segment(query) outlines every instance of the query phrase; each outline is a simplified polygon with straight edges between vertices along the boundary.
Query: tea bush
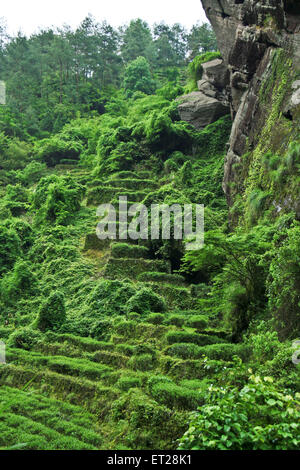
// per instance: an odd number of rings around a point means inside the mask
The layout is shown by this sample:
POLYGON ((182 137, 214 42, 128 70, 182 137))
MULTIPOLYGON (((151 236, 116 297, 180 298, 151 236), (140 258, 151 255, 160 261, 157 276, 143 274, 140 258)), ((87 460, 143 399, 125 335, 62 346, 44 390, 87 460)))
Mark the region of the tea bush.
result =
POLYGON ((149 312, 158 313, 166 311, 166 305, 164 299, 150 289, 145 287, 141 289, 132 297, 128 301, 126 305, 127 312, 136 312, 141 314, 149 312))
POLYGON ((63 295, 58 292, 55 292, 50 295, 48 299, 44 300, 40 308, 37 321, 37 326, 41 331, 54 330, 58 330, 62 326, 66 319, 66 314, 65 303, 63 295))
POLYGON ((194 413, 189 429, 180 440, 179 449, 184 450, 267 450, 273 449, 282 450, 296 450, 299 446, 299 421, 300 415, 298 398, 282 391, 278 391, 274 385, 272 378, 266 377, 262 378, 254 377, 251 382, 240 390, 236 389, 225 390, 213 388, 207 397, 207 401, 198 412, 194 413))

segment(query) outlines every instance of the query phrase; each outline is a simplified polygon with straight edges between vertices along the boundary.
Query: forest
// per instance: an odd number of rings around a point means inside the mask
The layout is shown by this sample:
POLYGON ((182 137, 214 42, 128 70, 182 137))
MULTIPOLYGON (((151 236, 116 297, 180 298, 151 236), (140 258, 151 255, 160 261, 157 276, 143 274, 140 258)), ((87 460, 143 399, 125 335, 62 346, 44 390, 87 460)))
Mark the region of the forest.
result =
POLYGON ((6 103, 0 106, 0 338, 5 346, 6 361, 0 365, 0 449, 49 450, 299 450, 300 441, 300 345, 300 255, 300 214, 289 201, 299 200, 300 164, 300 112, 293 119, 279 107, 286 101, 288 83, 300 77, 283 65, 282 49, 276 50, 269 78, 262 83, 260 94, 261 106, 271 107, 270 116, 256 141, 233 167, 238 177, 231 185, 232 201, 228 202, 222 188, 224 164, 234 116, 229 113, 200 129, 181 119, 178 109, 181 97, 196 92, 203 75, 203 64, 221 58, 215 34, 209 23, 197 23, 188 31, 179 24, 162 23, 151 26, 139 18, 117 29, 88 15, 76 30, 70 27, 42 30, 28 37, 21 33, 10 38, 3 18, 0 22, 0 80, 6 84, 6 103), (130 204, 203 204, 205 208, 205 244, 201 250, 187 251, 183 240, 99 240, 96 234, 98 206, 103 203, 117 204, 119 196, 126 196, 130 204), (277 128, 285 138, 278 146, 277 128), (280 195, 284 203, 274 204, 280 195))

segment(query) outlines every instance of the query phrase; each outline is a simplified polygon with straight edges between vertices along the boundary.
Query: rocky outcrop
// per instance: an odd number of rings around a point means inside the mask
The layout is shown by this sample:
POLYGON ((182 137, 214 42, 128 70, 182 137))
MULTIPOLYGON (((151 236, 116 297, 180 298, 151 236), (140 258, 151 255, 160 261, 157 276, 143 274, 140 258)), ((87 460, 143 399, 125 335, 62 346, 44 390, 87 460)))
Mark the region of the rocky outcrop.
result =
MULTIPOLYGON (((203 6, 216 34, 220 50, 229 75, 229 86, 226 90, 233 120, 233 125, 228 154, 225 162, 224 181, 223 186, 229 205, 233 204, 233 193, 236 189, 237 174, 235 169, 240 162, 243 155, 257 145, 259 135, 268 120, 271 110, 271 102, 267 103, 261 99, 263 85, 274 76, 274 69, 273 65, 276 50, 283 49, 287 67, 291 67, 289 74, 293 72, 296 78, 295 70, 300 68, 300 6, 297 0, 202 0, 203 6)), ((300 97, 299 80, 295 80, 290 91, 286 95, 281 106, 281 111, 289 119, 298 118, 298 113, 300 97)), ((272 92, 277 85, 274 81, 265 92, 272 101, 272 92)))
POLYGON ((229 84, 229 76, 227 67, 222 59, 216 59, 209 62, 202 64, 203 70, 202 79, 198 81, 198 91, 183 96, 178 99, 179 102, 178 109, 181 119, 187 121, 197 129, 200 129, 214 122, 224 115, 229 114, 230 110, 226 89, 229 84))

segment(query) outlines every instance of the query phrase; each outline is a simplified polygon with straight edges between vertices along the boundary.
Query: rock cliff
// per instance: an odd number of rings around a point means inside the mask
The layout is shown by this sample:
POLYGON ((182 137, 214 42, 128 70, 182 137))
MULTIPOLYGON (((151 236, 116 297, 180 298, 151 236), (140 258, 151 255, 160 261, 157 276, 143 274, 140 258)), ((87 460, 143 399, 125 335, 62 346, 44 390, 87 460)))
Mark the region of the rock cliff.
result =
MULTIPOLYGON (((230 104, 233 126, 225 164, 223 188, 230 206, 234 204, 235 194, 246 191, 249 178, 253 181, 258 176, 259 158, 265 151, 271 150, 280 154, 286 150, 290 140, 299 138, 300 70, 300 0, 202 0, 203 7, 215 31, 221 53, 229 75, 229 86, 227 90, 227 98, 230 104)), ((297 206, 299 199, 290 202, 292 207, 297 206)))
POLYGON ((230 113, 230 109, 227 94, 225 90, 229 83, 229 76, 227 66, 223 60, 215 59, 202 65, 203 70, 202 79, 198 81, 198 90, 183 96, 178 99, 179 103, 178 109, 181 119, 186 121, 193 125, 196 129, 200 129, 216 121, 221 117, 230 113))

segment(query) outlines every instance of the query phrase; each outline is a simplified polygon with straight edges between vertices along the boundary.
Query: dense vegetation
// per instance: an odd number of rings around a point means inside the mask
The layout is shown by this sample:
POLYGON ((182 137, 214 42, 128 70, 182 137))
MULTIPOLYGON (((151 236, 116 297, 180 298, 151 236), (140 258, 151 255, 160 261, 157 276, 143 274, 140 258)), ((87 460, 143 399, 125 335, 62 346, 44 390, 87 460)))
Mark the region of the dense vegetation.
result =
POLYGON ((238 197, 229 214, 222 188, 224 155, 232 123, 229 115, 199 131, 179 119, 176 97, 194 88, 204 62, 216 56, 215 40, 209 26, 195 26, 188 35, 180 25, 156 25, 152 30, 139 19, 117 32, 107 24, 98 25, 88 17, 77 30, 44 31, 30 37, 6 38, 2 27, 0 50, 1 78, 7 81, 8 104, 0 107, 0 337, 7 345, 7 364, 0 366, 0 446, 39 449, 298 449, 300 441, 300 391, 299 366, 292 363, 292 342, 299 334, 300 294, 300 227, 298 217, 286 204, 278 215, 272 203, 272 192, 287 186, 297 191, 299 180, 300 146, 299 131, 290 128, 278 156, 266 142, 259 149, 262 163, 258 178, 253 176, 242 199, 238 197), (94 232, 98 221, 95 210, 100 203, 117 202, 119 195, 126 195, 130 203, 205 204, 205 245, 202 250, 187 252, 179 240, 100 241, 94 232))

